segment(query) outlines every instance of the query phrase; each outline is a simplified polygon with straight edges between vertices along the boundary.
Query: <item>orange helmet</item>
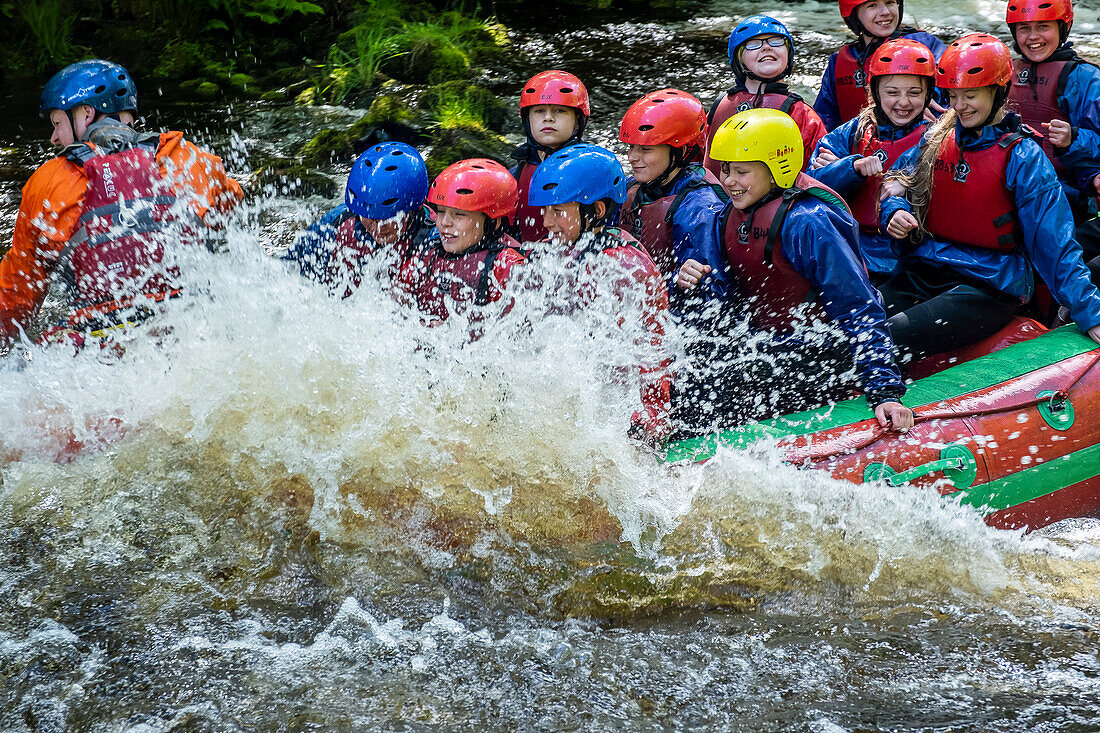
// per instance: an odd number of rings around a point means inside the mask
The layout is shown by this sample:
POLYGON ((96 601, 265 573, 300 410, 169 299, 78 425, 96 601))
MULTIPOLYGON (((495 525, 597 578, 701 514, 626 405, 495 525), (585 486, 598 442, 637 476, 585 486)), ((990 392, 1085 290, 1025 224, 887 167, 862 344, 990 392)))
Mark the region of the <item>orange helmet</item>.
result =
POLYGON ((488 159, 469 159, 454 163, 442 171, 432 184, 428 192, 427 201, 431 206, 446 206, 459 209, 484 213, 489 219, 513 218, 518 205, 518 186, 516 180, 507 169, 498 162, 488 159))
POLYGON ((1009 0, 1006 15, 1006 22, 1010 25, 1023 22, 1060 21, 1070 25, 1073 21, 1073 9, 1071 0, 1009 0))
POLYGON ((1006 87, 1011 81, 1013 65, 1009 49, 1002 41, 988 34, 982 33, 973 33, 962 37, 949 45, 942 55, 937 65, 936 84, 941 89, 961 89, 991 86, 1006 87))
POLYGON ((650 145, 669 145, 674 148, 686 148, 701 144, 706 126, 706 112, 701 102, 695 96, 683 91, 669 88, 647 94, 637 101, 627 110, 620 125, 619 140, 627 144, 650 145))
POLYGON ((520 110, 539 105, 556 105, 578 109, 585 118, 590 117, 590 103, 587 89, 578 77, 567 72, 555 70, 538 73, 528 81, 520 95, 520 110))

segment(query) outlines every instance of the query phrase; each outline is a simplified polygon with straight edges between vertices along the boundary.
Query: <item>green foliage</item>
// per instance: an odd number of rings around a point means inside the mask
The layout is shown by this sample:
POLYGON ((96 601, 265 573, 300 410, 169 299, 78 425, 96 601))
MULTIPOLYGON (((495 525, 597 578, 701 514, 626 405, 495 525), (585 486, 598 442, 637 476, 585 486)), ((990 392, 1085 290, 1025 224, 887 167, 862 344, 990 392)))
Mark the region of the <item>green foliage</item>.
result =
POLYGON ((438 124, 445 127, 469 124, 484 126, 494 130, 500 130, 506 121, 507 107, 497 96, 487 89, 461 81, 452 81, 431 87, 423 96, 420 104, 430 109, 438 124))
POLYGON ((28 3, 21 8, 22 16, 30 31, 34 47, 34 63, 37 70, 42 71, 48 68, 64 66, 78 57, 80 52, 73 44, 71 36, 77 17, 63 11, 59 0, 41 0, 37 2, 28 3))
POLYGON ((397 46, 390 32, 384 27, 361 24, 345 35, 351 42, 352 46, 350 50, 339 44, 330 47, 327 68, 327 76, 330 82, 322 91, 322 95, 336 103, 342 102, 353 89, 372 86, 382 63, 396 55, 397 46))

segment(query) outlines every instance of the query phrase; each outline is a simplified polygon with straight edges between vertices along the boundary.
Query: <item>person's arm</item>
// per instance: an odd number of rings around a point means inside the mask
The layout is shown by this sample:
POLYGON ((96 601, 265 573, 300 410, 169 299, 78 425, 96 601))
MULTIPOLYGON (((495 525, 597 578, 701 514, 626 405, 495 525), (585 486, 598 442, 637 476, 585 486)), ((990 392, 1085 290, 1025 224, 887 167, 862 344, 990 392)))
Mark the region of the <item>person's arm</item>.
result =
POLYGON ((334 248, 335 237, 340 226, 352 215, 344 203, 331 209, 297 236, 294 242, 279 258, 295 262, 303 276, 322 283, 327 275, 326 270, 334 248))
MULTIPOLYGON (((888 196, 881 202, 880 223, 883 231, 888 231, 891 219, 899 212, 904 212, 912 216, 912 208, 905 196, 888 196)), ((923 144, 923 139, 921 144, 907 150, 896 160, 889 170, 902 172, 912 175, 918 162, 923 144)))
POLYGON ((803 168, 804 172, 810 165, 811 159, 819 143, 826 135, 828 131, 820 117, 814 110, 803 102, 798 102, 792 109, 792 117, 798 125, 803 139, 804 149, 804 159, 803 168))
POLYGON ((893 355, 894 349, 880 296, 870 283, 867 273, 858 256, 858 227, 850 215, 815 199, 804 198, 791 208, 784 222, 781 235, 782 251, 797 271, 818 289, 826 314, 847 336, 857 370, 861 376, 868 403, 873 409, 890 402, 899 402, 906 389, 893 355))
POLYGON ((1088 332, 1100 325, 1100 293, 1091 281, 1080 244, 1075 240, 1073 216, 1054 169, 1039 145, 1030 139, 1024 139, 1013 148, 1006 170, 1006 184, 1014 194, 1025 251, 1041 277, 1057 300, 1069 309, 1074 319, 1082 331, 1088 332))
POLYGON ((829 58, 822 77, 820 89, 813 105, 813 109, 819 116, 826 129, 830 131, 836 128, 840 123, 840 116, 836 93, 835 78, 835 68, 838 52, 834 52, 829 58))
POLYGON ((226 173, 221 158, 185 140, 180 132, 161 132, 160 144, 156 157, 164 177, 178 193, 187 195, 193 208, 207 226, 218 230, 224 225, 224 216, 234 209, 243 198, 243 192, 239 184, 226 173))
MULTIPOLYGON (((697 189, 686 196, 673 217, 673 255, 678 268, 690 258, 711 267, 707 278, 693 292, 704 300, 726 297, 726 281, 723 264, 722 243, 719 239, 715 221, 722 214, 725 204, 709 186, 697 189)), ((666 286, 671 294, 675 286, 677 272, 666 273, 666 286)))
POLYGON ((845 123, 823 137, 817 145, 809 173, 814 178, 842 195, 852 194, 863 182, 865 178, 857 172, 854 163, 861 158, 850 152, 853 148, 852 139, 858 126, 858 117, 845 123), (814 168, 824 151, 830 152, 837 159, 814 168))
POLYGON ((25 184, 13 235, 12 246, 0 262, 0 343, 7 342, 28 326, 44 300, 58 258, 76 228, 81 213, 87 179, 79 167, 62 158, 55 158, 40 167, 25 184))
POLYGON ((1100 69, 1089 64, 1079 64, 1069 75, 1061 102, 1065 104, 1069 119, 1069 130, 1056 130, 1052 127, 1037 131, 1045 135, 1057 135, 1057 142, 1067 142, 1069 145, 1055 146, 1055 153, 1061 163, 1070 168, 1100 168, 1100 69))

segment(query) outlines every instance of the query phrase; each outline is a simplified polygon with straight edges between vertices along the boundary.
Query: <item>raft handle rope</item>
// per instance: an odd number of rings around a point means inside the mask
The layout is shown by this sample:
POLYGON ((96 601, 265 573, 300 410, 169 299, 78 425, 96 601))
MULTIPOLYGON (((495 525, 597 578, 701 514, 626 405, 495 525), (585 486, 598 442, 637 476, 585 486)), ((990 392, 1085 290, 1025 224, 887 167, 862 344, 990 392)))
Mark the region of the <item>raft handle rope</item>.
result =
MULTIPOLYGON (((980 417, 1029 408, 1044 403, 1051 406, 1059 404, 1064 408, 1069 399, 1069 393, 1081 380, 1100 364, 1100 351, 1090 363, 1066 386, 1053 392, 1043 391, 1033 398, 1016 404, 998 407, 993 407, 967 412, 955 412, 948 410, 933 412, 914 414, 914 426, 934 420, 956 419, 980 417)), ((800 461, 818 462, 857 452, 872 445, 893 432, 887 428, 877 427, 870 436, 856 444, 839 451, 818 454, 810 453, 798 456, 800 461)))

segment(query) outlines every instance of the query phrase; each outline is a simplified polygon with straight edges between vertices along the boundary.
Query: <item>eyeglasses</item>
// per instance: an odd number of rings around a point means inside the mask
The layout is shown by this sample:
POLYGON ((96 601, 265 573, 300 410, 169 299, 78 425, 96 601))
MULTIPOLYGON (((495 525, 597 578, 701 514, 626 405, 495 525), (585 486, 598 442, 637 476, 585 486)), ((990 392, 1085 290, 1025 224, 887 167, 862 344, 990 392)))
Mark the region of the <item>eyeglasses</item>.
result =
POLYGON ((787 39, 781 36, 776 36, 766 39, 753 39, 745 42, 742 47, 746 50, 753 51, 762 48, 765 43, 771 47, 776 48, 787 45, 787 39))

